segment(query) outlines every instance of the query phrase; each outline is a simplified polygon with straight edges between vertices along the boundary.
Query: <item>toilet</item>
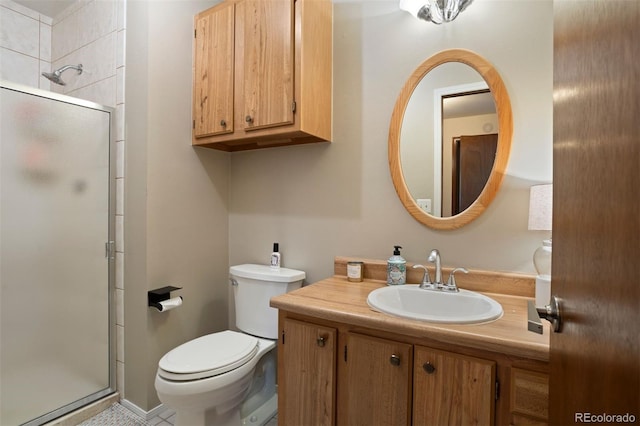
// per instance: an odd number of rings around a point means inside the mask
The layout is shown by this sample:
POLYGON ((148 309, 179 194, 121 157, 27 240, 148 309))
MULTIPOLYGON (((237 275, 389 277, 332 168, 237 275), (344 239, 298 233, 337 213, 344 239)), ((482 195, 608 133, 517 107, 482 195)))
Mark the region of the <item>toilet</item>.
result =
POLYGON ((263 425, 277 413, 276 373, 276 343, 278 336, 278 311, 268 305, 272 297, 300 288, 305 276, 305 272, 286 268, 274 269, 267 265, 245 264, 230 267, 230 280, 234 290, 236 325, 242 332, 227 330, 203 336, 187 342, 171 350, 160 359, 155 381, 155 388, 161 402, 176 411, 176 426, 196 426, 213 425, 218 426, 263 425))

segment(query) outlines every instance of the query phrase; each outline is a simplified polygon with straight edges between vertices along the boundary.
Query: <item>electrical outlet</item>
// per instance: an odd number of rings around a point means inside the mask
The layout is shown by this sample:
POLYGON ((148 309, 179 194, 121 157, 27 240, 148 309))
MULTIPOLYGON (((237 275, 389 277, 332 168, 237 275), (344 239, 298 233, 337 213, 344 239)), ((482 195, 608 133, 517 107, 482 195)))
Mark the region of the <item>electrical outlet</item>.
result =
POLYGON ((417 199, 416 201, 418 205, 421 209, 427 213, 431 213, 432 209, 431 203, 432 199, 417 199))

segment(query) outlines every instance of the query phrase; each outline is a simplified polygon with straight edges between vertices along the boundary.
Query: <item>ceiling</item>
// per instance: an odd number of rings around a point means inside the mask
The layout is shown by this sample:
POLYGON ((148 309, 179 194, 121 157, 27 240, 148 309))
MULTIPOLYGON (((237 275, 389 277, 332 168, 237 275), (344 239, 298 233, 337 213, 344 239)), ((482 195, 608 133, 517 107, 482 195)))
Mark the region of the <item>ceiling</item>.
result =
POLYGON ((49 17, 53 18, 76 1, 77 0, 14 0, 15 2, 38 12, 49 17))
POLYGON ((467 94, 461 96, 447 97, 443 99, 443 113, 442 118, 445 119, 496 113, 496 109, 493 97, 490 92, 483 93, 467 94))

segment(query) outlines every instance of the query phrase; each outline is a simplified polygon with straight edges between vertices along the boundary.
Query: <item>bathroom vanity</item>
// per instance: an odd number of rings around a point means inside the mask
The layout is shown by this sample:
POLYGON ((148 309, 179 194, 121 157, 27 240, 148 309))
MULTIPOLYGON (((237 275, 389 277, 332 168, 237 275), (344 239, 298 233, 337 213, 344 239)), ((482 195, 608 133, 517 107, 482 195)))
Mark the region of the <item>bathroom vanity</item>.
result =
MULTIPOLYGON (((393 317, 373 310, 365 302, 370 291, 384 286, 384 262, 365 260, 363 282, 349 282, 346 276, 346 262, 355 259, 335 258, 335 276, 271 299, 271 306, 279 310, 278 376, 279 396, 279 425, 350 425, 363 424, 412 425, 477 424, 519 425, 548 424, 548 383, 549 329, 546 323, 543 335, 527 332, 527 300, 533 297, 533 277, 473 271, 458 280, 459 287, 485 293, 502 305, 504 313, 500 319, 487 323, 462 325, 430 323, 393 317)), ((407 281, 419 283, 418 272, 412 269, 407 281)))

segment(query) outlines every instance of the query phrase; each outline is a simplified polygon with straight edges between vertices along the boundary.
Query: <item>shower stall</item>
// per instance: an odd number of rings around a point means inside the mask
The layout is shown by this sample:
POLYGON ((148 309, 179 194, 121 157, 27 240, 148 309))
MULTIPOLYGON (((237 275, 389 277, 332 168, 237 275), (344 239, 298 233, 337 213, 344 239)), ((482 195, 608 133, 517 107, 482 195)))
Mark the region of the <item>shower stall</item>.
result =
POLYGON ((49 92, 0 81, 0 421, 0 425, 40 425, 115 392, 115 366, 114 227, 115 211, 114 110, 97 104, 49 92))

